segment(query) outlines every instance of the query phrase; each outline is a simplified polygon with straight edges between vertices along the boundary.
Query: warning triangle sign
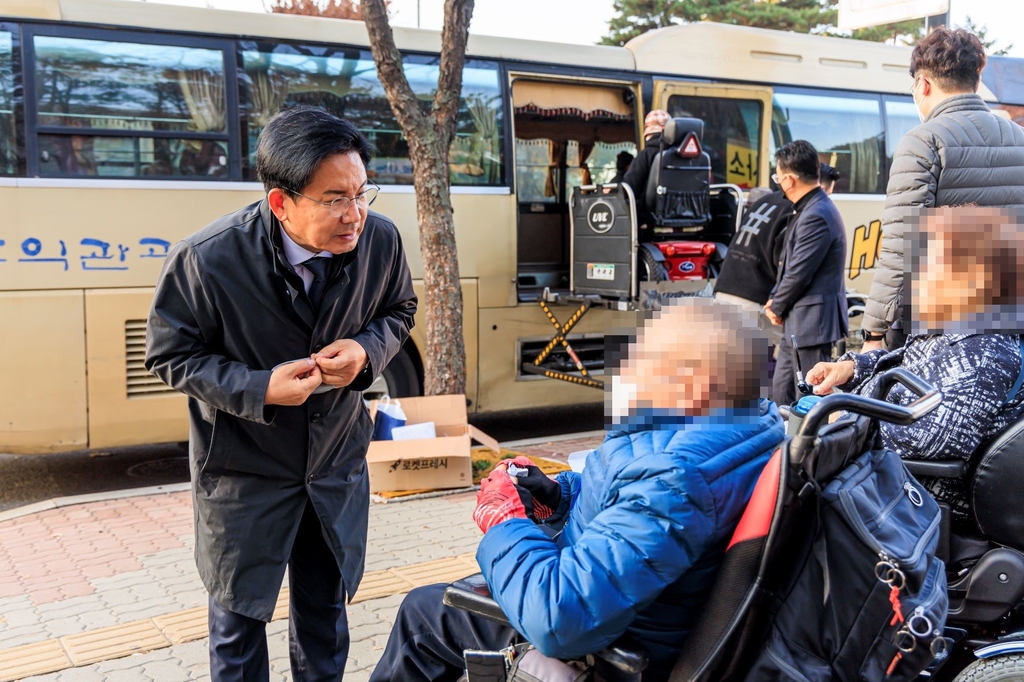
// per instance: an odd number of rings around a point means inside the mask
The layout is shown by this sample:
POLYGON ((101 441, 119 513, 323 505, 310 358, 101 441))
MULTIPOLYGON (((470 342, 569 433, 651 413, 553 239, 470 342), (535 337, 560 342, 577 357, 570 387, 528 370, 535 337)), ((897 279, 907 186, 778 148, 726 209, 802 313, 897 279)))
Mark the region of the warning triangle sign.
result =
POLYGON ((680 155, 684 157, 693 157, 698 156, 701 152, 700 146, 695 135, 691 132, 684 142, 684 143, 680 149, 680 155))

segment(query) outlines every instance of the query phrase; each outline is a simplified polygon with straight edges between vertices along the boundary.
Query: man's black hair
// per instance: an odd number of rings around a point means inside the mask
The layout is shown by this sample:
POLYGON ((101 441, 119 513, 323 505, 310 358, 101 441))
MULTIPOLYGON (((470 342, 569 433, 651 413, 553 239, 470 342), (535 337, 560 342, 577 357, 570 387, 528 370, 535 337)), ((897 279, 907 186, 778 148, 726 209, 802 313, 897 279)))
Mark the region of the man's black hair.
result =
POLYGON ((804 182, 810 184, 819 182, 820 163, 817 150, 806 140, 796 140, 780 148, 776 153, 776 161, 782 173, 791 173, 796 175, 804 182))
POLYGON ((267 191, 278 188, 293 192, 304 192, 320 163, 329 157, 354 151, 358 153, 364 164, 368 165, 372 157, 373 147, 367 138, 349 121, 333 115, 321 107, 297 106, 282 111, 272 118, 260 134, 257 146, 256 173, 267 191))
POLYGON ((918 72, 923 72, 937 82, 940 87, 948 93, 972 93, 978 90, 982 71, 987 61, 984 45, 976 35, 962 28, 951 30, 945 27, 938 27, 921 40, 914 49, 911 57, 910 74, 916 78, 918 72))

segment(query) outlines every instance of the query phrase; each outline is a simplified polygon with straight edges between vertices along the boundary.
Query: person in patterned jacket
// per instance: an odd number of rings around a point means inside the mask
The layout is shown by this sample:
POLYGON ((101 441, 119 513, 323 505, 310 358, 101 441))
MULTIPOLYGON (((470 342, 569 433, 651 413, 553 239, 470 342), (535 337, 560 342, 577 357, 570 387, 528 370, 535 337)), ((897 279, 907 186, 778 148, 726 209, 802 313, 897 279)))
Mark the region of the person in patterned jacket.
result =
MULTIPOLYGON (((1024 391, 1020 391, 1022 356, 1021 336, 1013 334, 910 335, 905 346, 894 351, 874 350, 867 353, 847 353, 835 363, 819 363, 808 373, 807 381, 816 387, 815 393, 824 393, 833 388, 869 395, 883 372, 894 367, 903 367, 939 389, 943 399, 938 408, 910 425, 882 422, 880 426, 884 445, 909 459, 969 459, 982 443, 1024 414, 1024 391)), ((949 504, 954 521, 963 522, 971 519, 964 479, 922 479, 938 502, 949 504)), ((885 398, 889 402, 907 406, 919 396, 898 383, 885 398)))
MULTIPOLYGON (((1024 413, 1024 341, 1020 313, 1019 243, 1021 232, 1015 215, 1007 210, 971 206, 933 210, 920 218, 925 247, 912 286, 913 331, 905 346, 890 352, 878 349, 863 353, 847 353, 834 363, 818 363, 806 376, 819 395, 835 389, 867 395, 872 392, 882 372, 895 367, 903 367, 937 388, 944 398, 938 408, 910 425, 881 423, 883 444, 909 459, 960 459, 968 461, 981 445, 1024 413)), ((971 518, 965 483, 962 479, 921 479, 938 501, 949 504, 954 522, 969 523, 971 518)), ((918 397, 902 385, 893 386, 885 400, 902 405, 909 404, 918 397)))

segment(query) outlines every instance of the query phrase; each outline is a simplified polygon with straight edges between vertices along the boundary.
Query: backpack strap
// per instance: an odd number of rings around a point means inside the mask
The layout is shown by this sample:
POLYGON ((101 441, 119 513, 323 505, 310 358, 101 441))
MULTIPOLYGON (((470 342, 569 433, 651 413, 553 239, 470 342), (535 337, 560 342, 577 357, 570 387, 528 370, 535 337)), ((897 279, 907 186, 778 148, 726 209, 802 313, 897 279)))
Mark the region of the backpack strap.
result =
POLYGON ((1008 393, 1006 399, 1003 404, 1004 407, 1015 399, 1024 384, 1024 335, 1018 335, 1021 360, 1021 370, 1015 382, 1008 393))

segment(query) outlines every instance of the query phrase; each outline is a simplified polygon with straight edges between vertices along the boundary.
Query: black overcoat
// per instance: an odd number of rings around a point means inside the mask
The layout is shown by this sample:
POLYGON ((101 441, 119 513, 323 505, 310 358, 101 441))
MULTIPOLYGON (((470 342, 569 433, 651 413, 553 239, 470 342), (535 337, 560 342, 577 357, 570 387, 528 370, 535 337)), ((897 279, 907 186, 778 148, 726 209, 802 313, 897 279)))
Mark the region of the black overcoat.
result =
POLYGON ((794 213, 788 224, 784 253, 775 288, 771 293, 772 311, 784 320, 783 334, 796 335, 799 348, 833 343, 848 334, 847 308, 845 286, 846 233, 842 217, 832 201, 820 187, 816 187, 796 203, 794 213))
POLYGON ((370 212, 355 250, 332 259, 327 289, 318 315, 312 308, 300 278, 284 257, 279 226, 264 200, 221 218, 173 247, 158 282, 147 326, 146 367, 168 385, 189 395, 191 469, 196 533, 196 562, 210 595, 229 610, 267 622, 271 618, 295 535, 307 501, 311 501, 338 563, 349 599, 355 593, 363 572, 368 518, 369 488, 365 456, 373 427, 360 395, 408 339, 417 302, 398 230, 388 218, 370 212), (310 396, 304 405, 295 407, 266 406, 263 401, 273 366, 305 357, 338 339, 354 339, 365 349, 370 363, 350 387, 310 396))

